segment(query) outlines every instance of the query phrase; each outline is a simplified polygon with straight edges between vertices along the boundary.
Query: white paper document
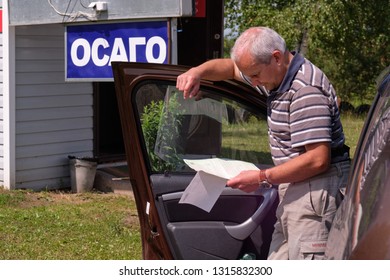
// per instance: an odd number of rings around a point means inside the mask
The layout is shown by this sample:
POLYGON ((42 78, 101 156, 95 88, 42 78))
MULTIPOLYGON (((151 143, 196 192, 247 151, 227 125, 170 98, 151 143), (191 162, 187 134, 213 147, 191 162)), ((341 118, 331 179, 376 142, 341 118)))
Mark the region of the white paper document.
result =
POLYGON ((210 212, 215 203, 225 187, 227 180, 234 177, 244 170, 260 170, 252 163, 236 160, 223 159, 217 158, 212 158, 208 159, 184 159, 184 162, 191 168, 198 172, 197 173, 184 192, 179 203, 187 203, 198 207, 208 212, 210 212))

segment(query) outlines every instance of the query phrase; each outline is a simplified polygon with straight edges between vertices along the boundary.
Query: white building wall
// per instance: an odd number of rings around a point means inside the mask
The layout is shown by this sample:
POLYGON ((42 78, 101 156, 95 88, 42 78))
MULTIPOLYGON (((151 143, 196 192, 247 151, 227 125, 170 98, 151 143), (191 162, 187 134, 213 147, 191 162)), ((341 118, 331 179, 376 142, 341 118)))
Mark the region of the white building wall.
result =
POLYGON ((82 157, 92 156, 93 152, 93 88, 91 82, 77 83, 65 82, 64 26, 60 24, 52 25, 16 26, 16 33, 16 141, 16 188, 25 188, 39 190, 69 187, 69 175, 68 154, 82 157))

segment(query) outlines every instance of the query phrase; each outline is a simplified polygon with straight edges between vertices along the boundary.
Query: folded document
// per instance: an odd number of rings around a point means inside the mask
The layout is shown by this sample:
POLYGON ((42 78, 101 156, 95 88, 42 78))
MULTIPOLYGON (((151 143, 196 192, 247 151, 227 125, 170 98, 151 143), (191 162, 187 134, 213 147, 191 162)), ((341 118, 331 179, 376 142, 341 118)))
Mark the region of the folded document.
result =
POLYGON ((211 158, 207 159, 184 159, 184 162, 191 168, 198 172, 197 173, 184 192, 179 202, 180 203, 187 203, 198 207, 208 212, 210 212, 215 203, 225 187, 227 180, 234 177, 244 170, 260 170, 252 163, 236 160, 216 158, 211 158))

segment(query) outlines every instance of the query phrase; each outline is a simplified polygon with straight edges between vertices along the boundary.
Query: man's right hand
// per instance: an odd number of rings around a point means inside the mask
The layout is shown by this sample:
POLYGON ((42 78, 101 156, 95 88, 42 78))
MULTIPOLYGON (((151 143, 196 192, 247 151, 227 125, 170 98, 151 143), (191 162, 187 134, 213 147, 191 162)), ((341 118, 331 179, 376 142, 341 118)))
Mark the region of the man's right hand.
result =
POLYGON ((227 58, 221 58, 209 60, 202 64, 196 67, 191 68, 186 72, 179 76, 178 76, 177 80, 176 87, 184 93, 184 98, 192 97, 197 96, 200 87, 200 83, 201 79, 206 79, 212 81, 219 81, 229 79, 235 79, 242 80, 239 70, 232 60, 227 58))
POLYGON ((184 97, 185 98, 190 98, 196 96, 199 90, 201 77, 198 72, 196 68, 191 68, 191 69, 184 73, 178 76, 176 85, 177 89, 183 91, 184 97))

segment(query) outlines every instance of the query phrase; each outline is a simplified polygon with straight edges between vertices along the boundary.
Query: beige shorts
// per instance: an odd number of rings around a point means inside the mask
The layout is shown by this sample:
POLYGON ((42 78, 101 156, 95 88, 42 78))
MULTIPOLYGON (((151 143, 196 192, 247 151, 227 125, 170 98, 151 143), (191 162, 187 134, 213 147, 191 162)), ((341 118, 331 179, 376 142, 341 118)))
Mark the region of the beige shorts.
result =
POLYGON ((277 220, 271 243, 268 259, 323 259, 324 253, 329 232, 335 213, 343 198, 350 168, 350 162, 346 161, 330 165, 332 166, 327 172, 304 181, 298 183, 284 184, 279 185, 279 192, 280 202, 276 212, 277 220))

